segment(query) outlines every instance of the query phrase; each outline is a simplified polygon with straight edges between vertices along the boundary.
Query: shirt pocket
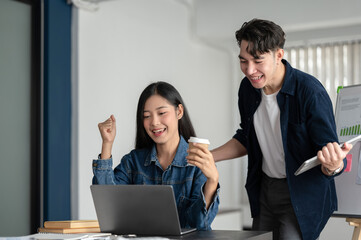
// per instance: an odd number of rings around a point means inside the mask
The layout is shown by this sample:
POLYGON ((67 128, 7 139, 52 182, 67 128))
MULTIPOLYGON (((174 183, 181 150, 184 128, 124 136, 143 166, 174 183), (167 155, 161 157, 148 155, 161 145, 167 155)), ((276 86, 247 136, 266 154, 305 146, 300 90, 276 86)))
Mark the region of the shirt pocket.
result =
POLYGON ((189 207, 191 204, 191 199, 184 195, 185 194, 180 194, 180 195, 177 202, 178 202, 177 207, 179 217, 181 225, 183 228, 186 227, 190 227, 188 218, 187 217, 191 213, 187 212, 191 209, 189 207))
POLYGON ((159 184, 156 178, 151 176, 149 176, 143 172, 133 172, 133 178, 132 176, 133 182, 133 184, 142 185, 154 185, 159 184))
POLYGON ((306 156, 312 157, 312 153, 309 151, 312 150, 312 149, 310 144, 311 140, 307 131, 307 127, 305 122, 297 123, 288 122, 288 129, 287 134, 288 150, 293 156, 294 154, 294 158, 298 160, 299 164, 301 164, 305 159, 301 156, 308 157, 306 156))
POLYGON ((295 99, 291 98, 290 101, 290 106, 288 116, 288 129, 287 134, 288 138, 288 142, 292 142, 292 146, 294 143, 294 146, 298 146, 297 148, 303 147, 307 146, 307 142, 309 137, 307 132, 307 128, 305 119, 303 119, 304 114, 301 113, 300 107, 295 99))
POLYGON ((177 204, 178 212, 181 212, 186 211, 187 207, 188 208, 191 201, 190 197, 191 197, 187 190, 187 185, 185 181, 183 184, 172 184, 177 204))

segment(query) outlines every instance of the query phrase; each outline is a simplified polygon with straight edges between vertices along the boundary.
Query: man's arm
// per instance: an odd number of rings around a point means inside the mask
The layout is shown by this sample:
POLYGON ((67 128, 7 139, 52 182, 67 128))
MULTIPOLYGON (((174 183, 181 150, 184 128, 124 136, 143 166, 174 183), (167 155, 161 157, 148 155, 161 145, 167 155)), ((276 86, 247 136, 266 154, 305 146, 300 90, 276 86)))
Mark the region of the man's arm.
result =
POLYGON ((246 149, 239 141, 233 138, 223 145, 215 149, 211 150, 211 152, 215 161, 216 162, 224 160, 232 159, 236 158, 241 157, 247 154, 247 150, 246 149))

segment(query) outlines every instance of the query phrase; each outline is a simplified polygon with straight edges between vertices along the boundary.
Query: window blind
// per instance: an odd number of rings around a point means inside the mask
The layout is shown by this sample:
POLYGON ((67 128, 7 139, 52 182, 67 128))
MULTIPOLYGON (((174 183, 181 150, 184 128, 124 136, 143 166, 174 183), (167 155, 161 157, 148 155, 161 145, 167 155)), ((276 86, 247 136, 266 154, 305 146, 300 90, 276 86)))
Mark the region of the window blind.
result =
POLYGON ((361 84, 361 74, 360 72, 361 64, 360 60, 361 56, 361 39, 356 41, 340 42, 328 43, 305 46, 290 47, 285 49, 285 59, 287 59, 293 67, 310 74, 316 77, 323 85, 329 94, 334 106, 335 106, 337 94, 337 88, 340 86, 345 86, 361 84))

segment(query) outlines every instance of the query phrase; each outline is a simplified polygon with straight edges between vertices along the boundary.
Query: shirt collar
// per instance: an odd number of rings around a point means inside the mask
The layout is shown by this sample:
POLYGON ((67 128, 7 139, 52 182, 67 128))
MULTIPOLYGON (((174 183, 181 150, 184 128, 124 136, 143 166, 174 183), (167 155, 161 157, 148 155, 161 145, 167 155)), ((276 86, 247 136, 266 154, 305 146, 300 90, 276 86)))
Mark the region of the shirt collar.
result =
MULTIPOLYGON (((187 165, 187 161, 185 157, 188 155, 187 151, 188 147, 188 143, 186 141, 183 137, 184 136, 180 136, 180 141, 177 149, 176 154, 171 164, 171 166, 184 167, 187 165)), ((150 153, 146 159, 144 165, 147 166, 149 166, 153 161, 156 165, 158 161, 158 163, 159 165, 159 161, 157 157, 156 145, 154 144, 151 149, 150 152, 150 153)))
POLYGON ((282 87, 280 91, 280 92, 288 94, 293 96, 295 94, 296 84, 295 85, 292 81, 292 76, 294 73, 292 66, 289 64, 287 60, 283 59, 282 58, 282 63, 284 64, 286 69, 285 71, 284 82, 282 87))

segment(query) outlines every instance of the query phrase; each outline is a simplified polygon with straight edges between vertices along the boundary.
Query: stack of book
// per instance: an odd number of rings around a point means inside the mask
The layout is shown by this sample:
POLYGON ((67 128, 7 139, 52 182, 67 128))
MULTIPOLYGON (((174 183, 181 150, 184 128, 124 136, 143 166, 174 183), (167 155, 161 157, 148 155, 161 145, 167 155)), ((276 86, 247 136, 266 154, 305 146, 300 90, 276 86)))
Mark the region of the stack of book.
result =
POLYGON ((38 229, 39 234, 40 233, 92 233, 100 233, 100 229, 99 224, 97 220, 69 220, 67 221, 45 221, 44 223, 44 227, 38 229))

